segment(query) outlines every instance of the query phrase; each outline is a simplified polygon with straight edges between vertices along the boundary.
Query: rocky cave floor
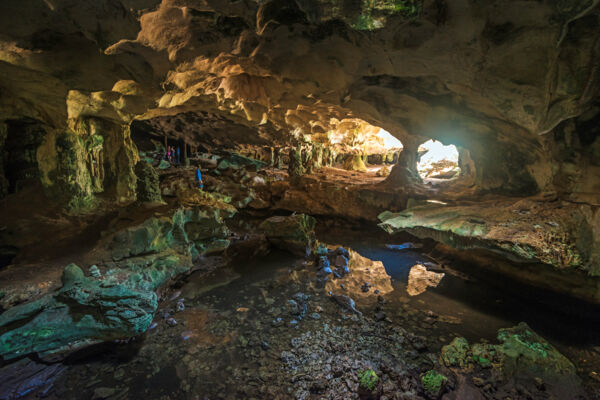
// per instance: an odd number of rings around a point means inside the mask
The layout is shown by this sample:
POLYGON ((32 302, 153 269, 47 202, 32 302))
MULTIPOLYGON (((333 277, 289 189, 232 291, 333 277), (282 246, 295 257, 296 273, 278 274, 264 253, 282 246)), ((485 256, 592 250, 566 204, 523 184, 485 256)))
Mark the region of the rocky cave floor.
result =
MULTIPOLYGON (((205 175, 206 191, 225 193, 242 213, 228 223, 232 240, 242 250, 232 257, 208 256, 196 258, 190 273, 161 285, 157 310, 147 332, 131 339, 101 344, 76 352, 58 363, 34 356, 5 364, 1 398, 106 399, 328 398, 431 399, 533 399, 600 398, 600 348, 597 344, 559 348, 572 360, 574 367, 555 348, 527 327, 516 327, 507 335, 517 342, 494 345, 496 338, 474 338, 474 348, 452 339, 462 337, 459 318, 431 310, 431 300, 408 299, 403 287, 393 287, 384 266, 350 251, 349 274, 338 278, 324 276, 318 257, 303 258, 277 250, 257 252, 265 244, 254 236, 259 221, 272 214, 288 215, 293 210, 330 215, 321 232, 333 227, 371 234, 370 224, 347 225, 343 216, 370 218, 393 203, 393 188, 383 186, 375 172, 359 173, 327 168, 303 177, 299 184, 290 185, 285 172, 270 168, 258 174, 241 169, 205 175), (378 380, 368 389, 361 382, 365 372, 374 371, 378 380), (363 205, 365 192, 369 202, 375 192, 385 200, 363 205), (515 365, 506 366, 506 354, 517 351, 515 365), (346 295, 356 301, 355 308, 344 299, 333 301, 334 295, 346 295), (331 202, 322 199, 335 193, 331 202)), ((59 289, 64 266, 72 262, 82 266, 98 263, 103 272, 113 256, 107 243, 116 232, 140 225, 152 217, 168 215, 191 200, 179 195, 181 188, 193 185, 193 170, 180 167, 161 171, 161 190, 167 203, 141 207, 133 205, 125 208, 101 206, 102 212, 74 217, 43 205, 49 201, 41 195, 33 196, 38 204, 21 202, 32 192, 22 192, 8 200, 13 203, 4 209, 2 234, 20 238, 20 251, 12 266, 1 271, 3 309, 59 289)), ((535 232, 553 228, 559 223, 536 225, 530 210, 543 207, 556 218, 566 205, 548 202, 547 196, 518 200, 495 197, 477 199, 480 217, 514 231, 530 225, 535 232)), ((473 208, 474 199, 465 198, 465 190, 439 190, 434 183, 419 188, 426 198, 473 208)), ((333 265, 338 245, 322 232, 333 265)), ((467 281, 474 278, 448 267, 445 272, 467 281)), ((390 243, 406 238, 395 234, 390 243)))

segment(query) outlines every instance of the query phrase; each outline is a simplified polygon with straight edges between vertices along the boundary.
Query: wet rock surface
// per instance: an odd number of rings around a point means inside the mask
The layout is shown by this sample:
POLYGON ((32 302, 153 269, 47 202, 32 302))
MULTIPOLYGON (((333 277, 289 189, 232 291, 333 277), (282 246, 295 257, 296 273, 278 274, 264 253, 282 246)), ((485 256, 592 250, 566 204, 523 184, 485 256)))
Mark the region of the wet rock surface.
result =
POLYGON ((260 224, 259 228, 273 246, 289 251, 295 254, 307 256, 311 254, 315 241, 314 229, 316 221, 313 216, 303 214, 288 216, 278 216, 270 217, 260 224))
POLYGON ((215 204, 215 200, 208 202, 196 201, 192 207, 174 209, 164 215, 157 214, 138 225, 119 230, 99 244, 99 250, 106 258, 100 268, 96 265, 91 266, 88 277, 78 265, 70 264, 64 268, 61 279, 62 287, 39 298, 13 307, 0 315, 0 355, 8 360, 34 353, 43 358, 60 358, 88 346, 109 341, 127 339, 144 333, 150 325, 158 306, 156 291, 171 279, 189 271, 194 267, 193 258, 214 250, 216 241, 224 249, 230 243, 223 238, 229 234, 223 220, 235 214, 235 209, 226 204, 215 204))
MULTIPOLYGON (((466 339, 457 338, 447 347, 455 327, 444 318, 430 311, 421 311, 396 300, 391 289, 374 284, 382 290, 381 294, 365 293, 357 286, 344 295, 331 295, 319 282, 319 255, 309 261, 277 250, 268 256, 238 264, 239 273, 226 266, 209 273, 199 271, 180 283, 180 288, 162 294, 154 318, 147 333, 128 343, 121 340, 103 354, 81 363, 61 365, 60 370, 46 391, 48 398, 65 399, 85 398, 134 399, 140 396, 151 399, 239 398, 340 399, 358 398, 395 399, 467 398, 484 399, 527 396, 534 399, 561 398, 561 393, 580 393, 581 387, 572 363, 525 324, 498 332, 499 344, 477 343, 471 346, 466 339)), ((352 249, 329 246, 333 256, 348 254, 350 273, 340 279, 363 280, 366 269, 361 271, 361 260, 352 249)), ((75 268, 69 268, 68 279, 88 279, 75 268)), ((34 386, 32 393, 42 393, 43 387, 34 386)), ((370 262, 369 269, 384 267, 370 262)))

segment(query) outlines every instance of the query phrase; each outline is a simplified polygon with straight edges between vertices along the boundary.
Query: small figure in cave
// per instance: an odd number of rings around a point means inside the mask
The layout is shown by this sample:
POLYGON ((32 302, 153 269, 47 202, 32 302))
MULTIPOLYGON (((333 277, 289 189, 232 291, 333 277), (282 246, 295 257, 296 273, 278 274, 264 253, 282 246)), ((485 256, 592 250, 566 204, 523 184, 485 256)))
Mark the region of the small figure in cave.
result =
POLYGON ((202 177, 201 171, 199 167, 197 167, 196 172, 196 179, 198 182, 199 187, 202 191, 204 187, 202 177))
POLYGON ((181 156, 180 148, 179 145, 176 149, 176 162, 179 166, 180 162, 181 156))
POLYGON ((172 160, 171 146, 167 146, 167 161, 171 162, 172 160))

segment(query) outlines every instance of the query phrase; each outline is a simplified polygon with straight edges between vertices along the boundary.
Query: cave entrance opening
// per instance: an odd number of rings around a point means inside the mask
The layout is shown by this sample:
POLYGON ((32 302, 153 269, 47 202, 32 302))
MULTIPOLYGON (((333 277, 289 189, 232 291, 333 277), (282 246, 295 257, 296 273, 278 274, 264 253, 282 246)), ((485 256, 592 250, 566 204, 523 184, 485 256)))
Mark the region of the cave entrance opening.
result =
POLYGON ((459 152, 455 145, 445 145, 439 141, 429 140, 418 147, 417 170, 422 179, 453 179, 458 177, 461 171, 459 165, 459 152))
POLYGON ((364 144, 363 157, 366 164, 366 169, 370 172, 374 172, 379 176, 387 176, 390 167, 397 162, 399 155, 403 148, 402 142, 387 131, 382 128, 376 127, 372 128, 376 128, 375 132, 368 136, 364 144))

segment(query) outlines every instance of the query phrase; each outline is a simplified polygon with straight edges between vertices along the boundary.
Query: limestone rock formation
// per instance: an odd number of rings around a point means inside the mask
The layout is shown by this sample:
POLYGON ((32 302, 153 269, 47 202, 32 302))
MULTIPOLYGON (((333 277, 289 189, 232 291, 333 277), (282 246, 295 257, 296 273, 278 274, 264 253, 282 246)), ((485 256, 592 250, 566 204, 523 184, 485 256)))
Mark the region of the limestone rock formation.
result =
POLYGON ((465 338, 456 338, 448 345, 442 349, 441 358, 443 362, 447 367, 465 371, 471 369, 475 366, 498 374, 504 383, 510 380, 531 384, 535 378, 544 384, 547 392, 558 398, 569 397, 577 398, 582 393, 581 382, 577 376, 574 364, 543 338, 535 333, 526 323, 522 322, 516 326, 499 330, 497 338, 500 344, 477 343, 470 346, 465 338))
POLYGON ((135 168, 135 172, 137 179, 136 189, 137 201, 141 202, 160 203, 162 200, 159 184, 159 179, 158 175, 152 166, 145 161, 138 161, 135 168))
POLYGON ((139 225, 126 228, 109 237, 101 246, 109 254, 109 259, 103 263, 104 273, 99 276, 86 276, 78 266, 71 264, 64 268, 61 280, 62 288, 33 301, 13 307, 0 315, 0 355, 6 360, 34 353, 42 357, 60 357, 92 344, 135 336, 144 332, 152 321, 158 305, 155 291, 170 279, 191 270, 193 256, 224 250, 228 245, 228 231, 224 221, 234 215, 235 208, 212 199, 196 201, 194 207, 180 208, 167 215, 150 218, 139 225))
MULTIPOLYGON (((565 120, 580 116, 588 121, 597 115, 597 32, 595 28, 598 12, 595 1, 531 2, 525 7, 519 3, 442 1, 412 2, 408 8, 380 2, 368 7, 332 6, 329 1, 290 2, 282 8, 273 2, 239 4, 166 0, 158 2, 87 1, 71 8, 68 1, 51 6, 44 3, 28 8, 13 0, 4 3, 2 72, 12 78, 3 83, 5 97, 1 104, 5 121, 31 119, 54 133, 91 118, 126 129, 132 120, 171 116, 185 112, 211 113, 207 119, 213 130, 218 120, 227 119, 233 126, 257 128, 258 140, 291 141, 281 131, 314 136, 330 132, 351 136, 358 120, 383 127, 407 143, 417 138, 434 138, 464 146, 471 152, 477 173, 477 185, 483 189, 529 194, 553 185, 553 177, 562 174, 550 167, 561 141, 548 135, 565 120), (19 15, 30 23, 15 25, 19 15), (73 48, 85 55, 72 58, 73 48)), ((111 161, 120 170, 114 173, 121 201, 130 198, 126 186, 136 160, 129 155, 111 161)), ((120 143, 107 144, 109 153, 128 152, 127 134, 120 143)), ((594 161, 585 157, 574 164, 581 166, 594 161)), ((106 125, 99 134, 113 130, 106 125)), ((196 135, 189 142, 200 142, 196 135)))
POLYGON ((311 216, 304 214, 297 214, 285 217, 283 216, 277 216, 271 217, 262 222, 259 227, 260 231, 264 233, 270 243, 274 246, 301 256, 306 256, 310 255, 315 244, 315 236, 314 231, 316 220, 311 216))
MULTIPOLYGON (((138 288, 128 280, 121 281, 112 277, 101 280, 84 277, 80 269, 81 276, 74 279, 73 275, 64 278, 64 287, 57 292, 30 303, 12 308, 0 316, 0 326, 6 328, 17 323, 19 327, 4 332, 0 337, 0 353, 3 358, 10 359, 34 353, 43 358, 51 355, 64 354, 95 343, 134 336, 143 333, 150 324, 157 306, 157 298, 155 293, 144 288, 138 288)), ((65 270, 65 276, 70 269, 79 268, 70 264, 65 270)))

